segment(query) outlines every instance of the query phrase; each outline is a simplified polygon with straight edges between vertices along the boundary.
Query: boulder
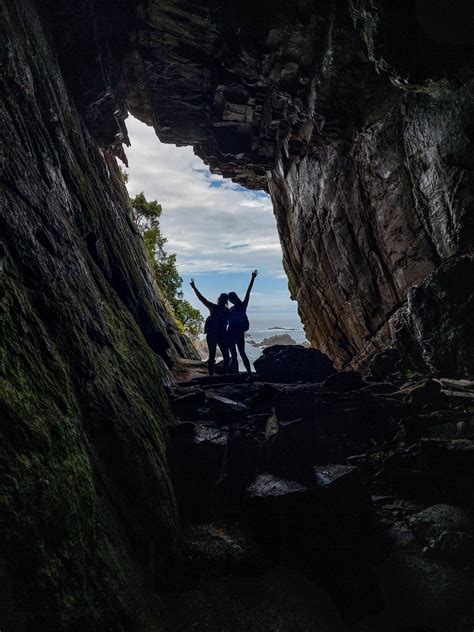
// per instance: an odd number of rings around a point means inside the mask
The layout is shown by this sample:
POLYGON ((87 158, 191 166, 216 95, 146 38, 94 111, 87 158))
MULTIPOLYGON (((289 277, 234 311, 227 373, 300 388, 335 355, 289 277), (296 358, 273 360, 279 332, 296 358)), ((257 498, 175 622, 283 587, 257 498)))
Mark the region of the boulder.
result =
POLYGON ((230 433, 225 453, 223 465, 217 488, 219 508, 222 513, 237 511, 241 509, 247 487, 254 481, 258 471, 262 453, 262 442, 250 433, 238 430, 230 433))
POLYGON ((210 417, 221 423, 227 424, 228 423, 245 422, 250 411, 248 407, 245 404, 223 396, 211 391, 206 391, 206 399, 210 412, 210 417))
POLYGON ((470 559, 474 548, 473 543, 472 522, 469 516, 461 508, 446 504, 437 504, 415 514, 411 517, 409 523, 417 538, 432 554, 447 557, 454 557, 465 556, 465 559, 470 559))
POLYGON ((368 378, 364 379, 364 391, 369 393, 378 394, 386 394, 396 392, 397 388, 395 385, 388 382, 384 382, 378 381, 380 378, 376 378, 377 381, 373 381, 368 378))
POLYGON ((374 353, 369 360, 368 367, 371 375, 378 378, 384 378, 398 372, 401 358, 400 352, 397 349, 389 347, 374 353))
POLYGON ((256 390, 252 392, 249 396, 245 398, 245 402, 253 412, 260 413, 270 411, 273 405, 275 396, 278 391, 272 384, 264 383, 254 384, 256 390))
POLYGON ((265 348, 262 355, 253 363, 257 373, 269 381, 285 383, 290 383, 302 381, 311 382, 321 382, 337 371, 326 355, 316 349, 307 349, 300 345, 290 346, 281 346, 277 345, 265 348))
POLYGON ((410 403, 416 406, 422 406, 425 404, 432 404, 437 402, 442 397, 441 390, 441 385, 437 380, 427 379, 413 385, 407 386, 399 390, 397 394, 405 395, 410 403))
POLYGON ((314 390, 308 385, 303 385, 295 387, 285 387, 276 394, 274 400, 274 408, 277 418, 282 421, 290 421, 298 419, 314 419, 316 414, 317 404, 314 390))
MULTIPOLYGON (((200 389, 194 388, 192 389, 185 389, 188 391, 176 397, 171 397, 171 407, 174 414, 181 419, 185 419, 194 414, 197 409, 205 403, 205 393, 200 389)), ((181 388, 181 392, 185 390, 181 388)))
POLYGON ((408 632, 471 632, 474 619, 472 579, 465 573, 449 564, 430 559, 416 551, 402 551, 394 551, 377 569, 384 602, 384 609, 376 625, 365 630, 408 632))
POLYGON ((268 511, 275 514, 290 513, 304 513, 308 507, 305 503, 312 498, 311 490, 306 486, 298 482, 279 478, 267 473, 263 473, 258 475, 251 485, 247 488, 247 496, 249 505, 257 508, 262 511, 268 511))
POLYGON ((468 474, 474 477, 474 441, 465 439, 454 439, 422 438, 420 443, 422 464, 424 468, 438 472, 454 475, 459 474, 468 474))
POLYGON ((185 572, 186 578, 194 582, 205 578, 230 574, 252 574, 261 569, 262 565, 262 560, 255 542, 249 533, 234 524, 222 522, 217 523, 195 524, 188 524, 183 529, 183 546, 185 554, 185 572))
POLYGON ((279 422, 276 427, 276 431, 271 433, 267 440, 266 453, 266 469, 273 474, 287 478, 304 481, 312 476, 314 463, 326 463, 332 459, 337 451, 334 440, 320 435, 317 424, 313 421, 296 420, 289 422, 279 422))
POLYGON ((278 345, 296 345, 296 342, 288 333, 271 336, 262 340, 259 344, 260 347, 268 347, 278 345))
POLYGON ((279 478, 268 473, 259 474, 247 490, 247 506, 258 534, 267 541, 271 540, 297 555, 303 551, 319 555, 321 549, 326 547, 353 546, 359 547, 366 538, 370 524, 370 498, 362 482, 358 468, 349 466, 330 465, 313 467, 312 477, 303 482, 279 478))
POLYGON ((317 488, 327 496, 330 497, 330 502, 333 508, 341 508, 344 512, 349 511, 355 508, 365 508, 366 503, 369 503, 369 497, 367 491, 363 485, 358 467, 354 466, 334 464, 315 467, 313 469, 314 480, 317 488))
POLYGON ((463 378, 474 375, 474 329, 473 306, 474 284, 474 258, 471 253, 444 261, 433 274, 425 278, 423 282, 413 287, 408 293, 408 313, 412 331, 416 333, 416 342, 420 349, 427 373, 463 378))
POLYGON ((221 474, 229 435, 228 431, 204 424, 194 424, 186 423, 183 432, 173 432, 170 437, 170 442, 168 456, 174 490, 181 516, 198 521, 208 519, 213 513, 216 503, 216 487, 221 474))
POLYGON ((328 391, 339 392, 345 392, 355 390, 361 388, 363 385, 362 375, 358 372, 354 371, 345 371, 347 372, 336 373, 330 376, 325 380, 323 385, 328 391))

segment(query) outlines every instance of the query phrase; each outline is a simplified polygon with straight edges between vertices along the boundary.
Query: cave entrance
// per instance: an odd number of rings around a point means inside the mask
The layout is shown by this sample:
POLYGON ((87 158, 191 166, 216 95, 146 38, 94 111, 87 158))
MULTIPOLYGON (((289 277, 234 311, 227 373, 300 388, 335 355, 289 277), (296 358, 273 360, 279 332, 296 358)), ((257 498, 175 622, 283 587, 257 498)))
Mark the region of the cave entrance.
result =
POLYGON ((265 192, 248 190, 219 175, 211 174, 207 166, 193 152, 192 147, 179 147, 159 142, 153 129, 130 116, 126 121, 132 147, 127 150, 129 164, 127 185, 131 198, 143 191, 148 200, 157 200, 163 209, 160 221, 161 230, 167 241, 166 248, 169 253, 176 253, 178 270, 183 280, 182 290, 185 298, 206 317, 206 310, 195 296, 188 283, 194 277, 199 290, 210 300, 215 301, 221 292, 235 291, 242 296, 245 292, 252 269, 257 268, 260 273, 254 288, 248 312, 250 324, 247 352, 252 362, 261 354, 262 348, 257 343, 278 336, 277 342, 305 342, 305 335, 297 311, 297 305, 290 297, 287 280, 282 265, 282 253, 270 197, 265 192))

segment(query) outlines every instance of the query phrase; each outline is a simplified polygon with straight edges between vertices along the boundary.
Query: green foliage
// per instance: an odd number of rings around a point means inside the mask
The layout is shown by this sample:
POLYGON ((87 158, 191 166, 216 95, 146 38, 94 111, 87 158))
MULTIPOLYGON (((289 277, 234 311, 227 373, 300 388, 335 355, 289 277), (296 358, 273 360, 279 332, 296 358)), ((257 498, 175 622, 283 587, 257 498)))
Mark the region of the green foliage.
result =
POLYGON ((118 164, 118 168, 120 176, 122 180, 125 184, 128 183, 129 177, 128 173, 119 165, 118 164))
POLYGON ((202 332, 203 317, 198 309, 194 308, 187 300, 182 297, 181 291, 179 294, 181 298, 178 298, 175 308, 175 312, 179 321, 183 324, 184 329, 193 337, 195 338, 202 332))
POLYGON ((182 286, 182 279, 179 274, 176 262, 176 253, 167 253, 165 246, 167 239, 162 235, 159 220, 162 213, 162 206, 155 201, 148 201, 142 191, 131 200, 132 216, 143 237, 155 279, 176 318, 178 329, 185 331, 193 337, 197 337, 202 329, 203 318, 200 312, 196 309, 183 297, 182 286))

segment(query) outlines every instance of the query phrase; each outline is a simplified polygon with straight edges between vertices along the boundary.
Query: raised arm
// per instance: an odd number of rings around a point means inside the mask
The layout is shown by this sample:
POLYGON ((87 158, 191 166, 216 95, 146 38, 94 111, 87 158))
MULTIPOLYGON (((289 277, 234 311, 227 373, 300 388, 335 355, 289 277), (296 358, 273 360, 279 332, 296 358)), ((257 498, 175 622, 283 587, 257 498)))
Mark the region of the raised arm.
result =
POLYGON ((210 310, 212 309, 213 303, 207 300, 199 291, 196 287, 194 281, 192 277, 190 284, 196 295, 199 300, 210 310))
POLYGON ((247 308, 249 301, 250 296, 256 276, 258 275, 258 270, 254 270, 252 273, 250 282, 243 302, 246 308, 247 308))

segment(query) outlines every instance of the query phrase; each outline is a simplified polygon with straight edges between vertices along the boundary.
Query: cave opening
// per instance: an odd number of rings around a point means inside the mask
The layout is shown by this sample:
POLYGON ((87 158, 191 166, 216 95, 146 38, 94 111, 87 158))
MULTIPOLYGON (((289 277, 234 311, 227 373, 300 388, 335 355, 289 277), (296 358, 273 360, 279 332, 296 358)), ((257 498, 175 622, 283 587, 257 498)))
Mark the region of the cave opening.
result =
MULTIPOLYGON (((262 349, 273 344, 301 344, 307 340, 297 312, 297 303, 290 298, 287 278, 282 266, 282 252, 270 196, 262 191, 250 191, 219 175, 212 174, 202 160, 195 155, 192 148, 160 143, 153 129, 129 115, 127 119, 127 131, 130 142, 126 152, 128 165, 126 172, 127 188, 131 198, 143 191, 148 199, 156 199, 163 209, 160 219, 161 231, 167 242, 166 248, 177 256, 177 269, 183 281, 180 291, 188 301, 206 317, 209 313, 188 285, 193 277, 204 296, 215 302, 220 293, 234 290, 243 297, 253 268, 260 271, 248 310, 250 327, 247 333, 247 354, 252 364, 261 355, 262 349)), ((207 359, 205 337, 201 334, 196 342, 203 359, 207 359)))

